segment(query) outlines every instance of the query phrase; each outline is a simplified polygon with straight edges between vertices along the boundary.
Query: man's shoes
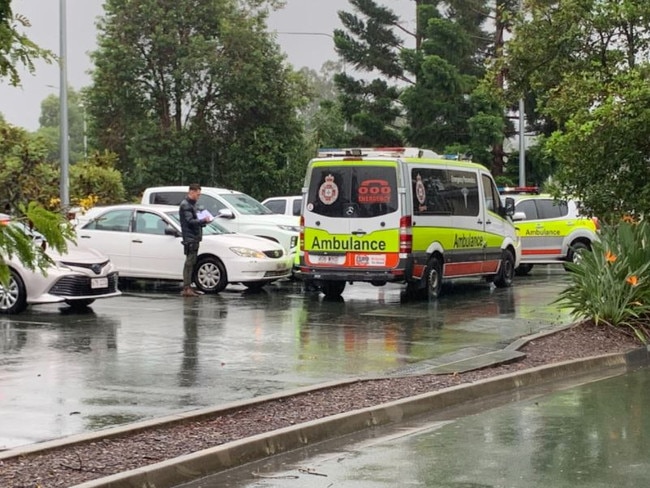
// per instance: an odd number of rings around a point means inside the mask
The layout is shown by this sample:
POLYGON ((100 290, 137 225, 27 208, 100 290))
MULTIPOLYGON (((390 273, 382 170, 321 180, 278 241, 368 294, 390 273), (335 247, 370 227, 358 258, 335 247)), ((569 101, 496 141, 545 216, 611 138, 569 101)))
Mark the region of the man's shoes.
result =
POLYGON ((186 285, 181 292, 181 296, 186 297, 197 297, 201 295, 198 293, 190 287, 186 285))
POLYGON ((198 295, 203 295, 206 294, 202 291, 198 289, 193 286, 190 288, 198 295))

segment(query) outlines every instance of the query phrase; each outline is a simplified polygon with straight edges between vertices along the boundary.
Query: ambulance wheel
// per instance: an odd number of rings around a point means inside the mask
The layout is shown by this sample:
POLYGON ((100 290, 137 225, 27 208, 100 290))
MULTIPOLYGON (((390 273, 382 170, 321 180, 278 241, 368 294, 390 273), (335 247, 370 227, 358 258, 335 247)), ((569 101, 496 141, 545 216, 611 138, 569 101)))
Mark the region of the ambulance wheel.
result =
POLYGON ((516 268, 515 271, 515 275, 518 276, 526 276, 532 270, 533 266, 533 264, 522 264, 516 268))
POLYGON ((344 290, 346 285, 346 281, 324 281, 321 285, 321 290, 327 298, 336 298, 340 297, 344 290))
POLYGON ((440 296, 442 287, 442 278, 443 274, 442 269, 442 262, 439 256, 433 256, 429 261, 426 271, 426 279, 427 295, 429 299, 436 299, 440 296))
POLYGON ((590 247, 585 243, 581 241, 578 241, 573 243, 570 247, 567 260, 572 263, 576 264, 580 262, 581 256, 584 252, 590 251, 590 247))
POLYGON ((496 287, 503 288, 511 287, 515 272, 515 261, 514 257, 511 252, 507 250, 502 250, 502 260, 500 268, 498 273, 495 277, 493 281, 496 287))

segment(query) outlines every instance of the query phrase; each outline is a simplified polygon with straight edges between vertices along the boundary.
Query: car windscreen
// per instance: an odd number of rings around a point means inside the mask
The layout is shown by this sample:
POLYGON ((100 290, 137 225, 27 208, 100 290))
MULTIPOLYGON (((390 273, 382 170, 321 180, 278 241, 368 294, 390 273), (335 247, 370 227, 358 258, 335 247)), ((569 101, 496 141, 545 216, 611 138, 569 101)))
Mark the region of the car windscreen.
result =
POLYGON ((398 211, 398 199, 396 179, 396 168, 392 166, 377 165, 339 166, 313 166, 308 195, 307 210, 323 216, 341 218, 375 217, 398 211))
POLYGON ((262 215, 273 214, 272 211, 253 198, 243 193, 223 193, 218 195, 225 200, 242 214, 247 215, 262 215))
MULTIPOLYGON (((203 228, 203 235, 213 235, 228 234, 232 233, 232 232, 223 227, 213 220, 213 221, 207 224, 203 228)), ((165 213, 174 221, 180 226, 180 220, 179 215, 177 211, 165 213)))

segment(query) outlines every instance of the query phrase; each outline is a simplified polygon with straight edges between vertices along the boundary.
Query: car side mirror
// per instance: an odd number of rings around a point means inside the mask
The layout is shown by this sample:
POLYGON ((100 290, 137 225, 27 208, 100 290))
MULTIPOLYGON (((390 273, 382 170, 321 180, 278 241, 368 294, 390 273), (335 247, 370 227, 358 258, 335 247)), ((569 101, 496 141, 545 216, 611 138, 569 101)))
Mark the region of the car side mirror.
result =
POLYGON ((513 198, 511 197, 506 197, 505 200, 505 214, 512 217, 514 215, 515 211, 515 202, 513 198))
POLYGON ((177 230, 170 225, 166 225, 164 230, 164 234, 176 237, 180 237, 181 235, 177 230))
POLYGON ((513 221, 521 221, 526 220, 526 214, 523 212, 515 212, 512 217, 513 221))
POLYGON ((217 215, 217 217, 227 219, 234 219, 235 217, 233 212, 229 209, 220 209, 217 215))

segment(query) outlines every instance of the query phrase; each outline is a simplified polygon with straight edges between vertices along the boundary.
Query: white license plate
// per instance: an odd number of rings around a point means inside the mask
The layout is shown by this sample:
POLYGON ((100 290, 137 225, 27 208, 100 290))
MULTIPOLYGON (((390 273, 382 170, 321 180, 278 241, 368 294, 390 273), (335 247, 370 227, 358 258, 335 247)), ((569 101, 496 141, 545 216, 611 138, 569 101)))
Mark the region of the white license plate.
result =
POLYGON ((345 263, 345 255, 320 255, 318 256, 314 256, 311 258, 315 258, 316 263, 321 264, 341 265, 345 263))
POLYGON ((108 288, 108 279, 107 277, 104 277, 100 278, 91 278, 91 289, 108 288))

